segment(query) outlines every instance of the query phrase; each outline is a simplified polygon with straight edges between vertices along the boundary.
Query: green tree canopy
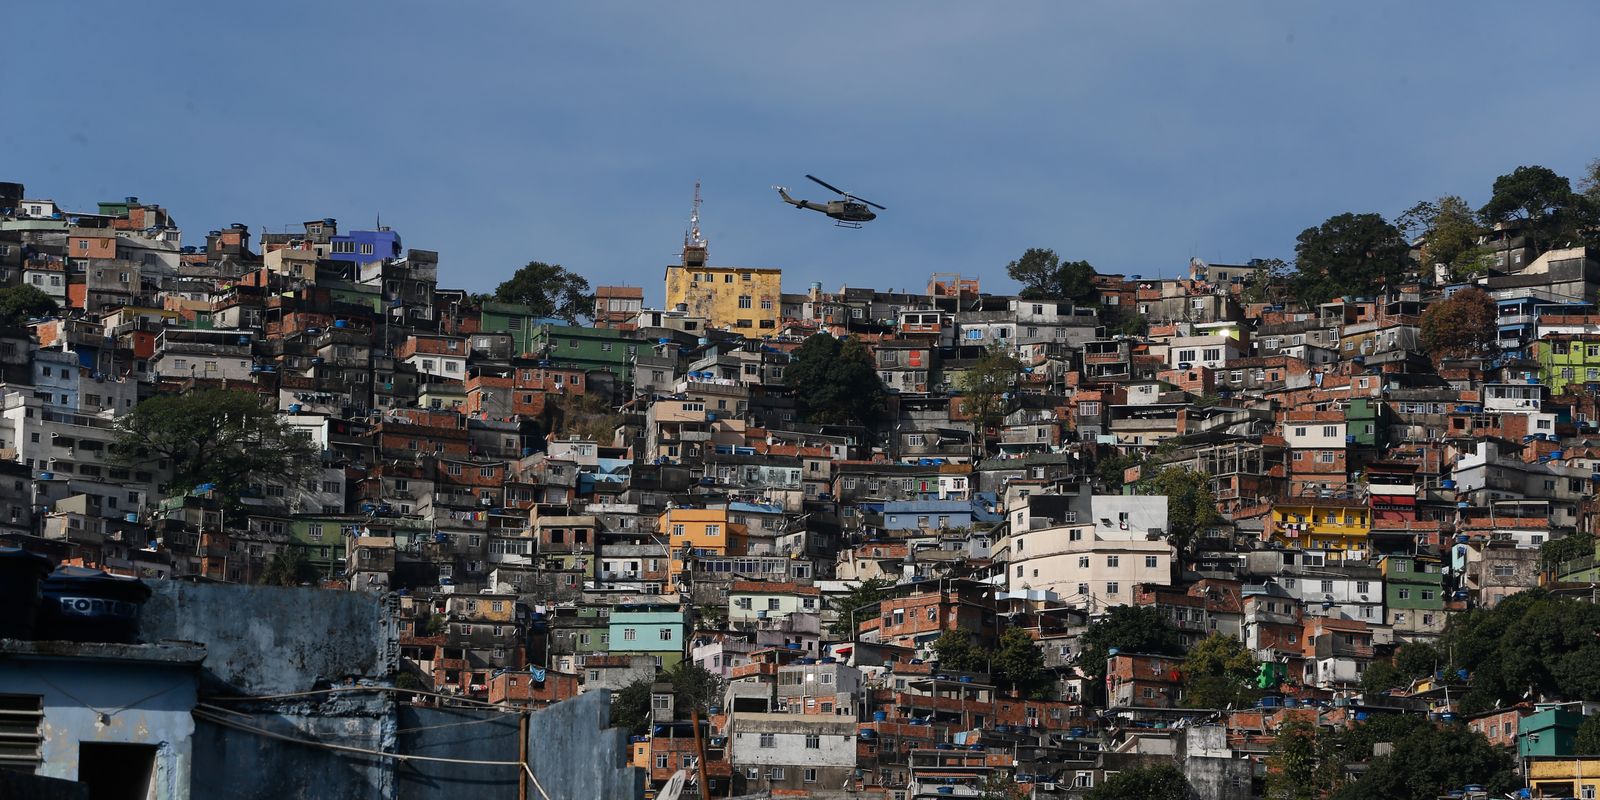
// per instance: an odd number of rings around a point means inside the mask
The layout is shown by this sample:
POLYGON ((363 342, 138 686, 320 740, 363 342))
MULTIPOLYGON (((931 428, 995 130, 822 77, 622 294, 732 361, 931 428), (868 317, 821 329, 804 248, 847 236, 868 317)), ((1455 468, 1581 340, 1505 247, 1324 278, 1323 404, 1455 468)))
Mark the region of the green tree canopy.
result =
POLYGON ((320 466, 320 452, 305 435, 289 426, 284 419, 264 406, 261 397, 254 392, 209 389, 180 394, 161 394, 142 401, 130 413, 118 420, 113 456, 120 464, 154 469, 163 458, 171 464, 171 479, 167 485, 168 494, 184 493, 204 484, 211 484, 227 502, 235 502, 249 483, 275 478, 293 486, 320 466))
POLYGON ((1254 699, 1257 693, 1252 686, 1259 666, 1254 656, 1235 636, 1215 632, 1188 650, 1182 672, 1185 691, 1185 704, 1191 707, 1220 709, 1232 706, 1244 706, 1254 699))
POLYGON ((1094 467, 1094 477, 1104 488, 1107 493, 1120 493, 1124 484, 1124 473, 1129 468, 1143 463, 1144 458, 1142 454, 1114 452, 1098 458, 1094 467))
POLYGON ((1424 264, 1443 264, 1450 268, 1453 276, 1459 277, 1482 268, 1487 251, 1479 242, 1486 230, 1467 201, 1456 195, 1446 195, 1431 203, 1418 204, 1427 207, 1426 223, 1420 233, 1424 264))
POLYGON ((1520 166, 1508 174, 1499 176, 1494 182, 1492 197, 1479 211, 1485 223, 1515 222, 1522 225, 1537 253, 1556 245, 1573 232, 1577 222, 1576 207, 1580 197, 1573 192, 1568 179, 1543 166, 1520 166))
POLYGON ((1600 755, 1600 714, 1589 714, 1584 720, 1577 731, 1575 743, 1575 755, 1600 755))
POLYGON ((1087 261, 1064 261, 1051 249, 1029 248, 1021 257, 1007 265, 1007 275, 1022 284, 1021 298, 1037 300, 1066 300, 1082 305, 1093 300, 1096 290, 1092 281, 1097 273, 1087 261))
POLYGON ((1485 353, 1493 348, 1498 336, 1498 310, 1495 302, 1487 293, 1475 287, 1456 291, 1450 298, 1430 304, 1421 315, 1420 328, 1424 347, 1436 358, 1466 357, 1485 353))
POLYGON ((1134 797, 1143 800, 1187 800, 1191 795, 1191 789, 1182 771, 1174 764, 1161 764, 1156 766, 1140 767, 1121 771, 1109 777, 1085 795, 1083 800, 1127 800, 1134 797))
POLYGON ((30 285, 0 288, 0 333, 15 335, 19 335, 26 330, 26 324, 30 319, 47 316, 59 310, 56 301, 38 288, 30 285))
POLYGON ((1266 800, 1323 800, 1325 793, 1336 786, 1339 776, 1339 766, 1331 756, 1334 749, 1333 735, 1302 719, 1294 718, 1283 724, 1276 733, 1267 762, 1267 775, 1265 793, 1266 800))
POLYGON ((1305 229, 1297 238, 1296 255, 1296 271, 1290 281, 1294 296, 1310 306, 1338 296, 1371 294, 1384 285, 1399 283, 1410 267, 1410 247, 1398 229, 1384 220, 1382 215, 1345 213, 1331 218, 1318 227, 1305 229))
POLYGON ((1477 608, 1453 617, 1438 650, 1452 655, 1455 663, 1446 669, 1466 669, 1469 673, 1469 689, 1461 701, 1461 712, 1472 713, 1510 704, 1529 696, 1549 700, 1600 700, 1600 606, 1569 598, 1552 596, 1537 588, 1508 597, 1491 609, 1477 608))
POLYGON ((970 631, 958 628, 944 631, 932 646, 935 656, 939 660, 940 669, 959 672, 988 673, 990 666, 991 653, 976 643, 970 631))
POLYGON ((870 428, 879 424, 885 409, 886 393, 877 373, 873 357, 864 345, 852 336, 841 340, 825 333, 818 333, 806 339, 794 352, 784 374, 785 383, 794 393, 798 409, 808 422, 822 424, 859 424, 870 428))
POLYGON ((315 567, 301 548, 292 546, 286 546, 278 549, 268 560, 259 582, 264 585, 290 587, 315 583, 318 577, 315 567))
POLYGON ((1362 675, 1362 688, 1369 692, 1380 692, 1409 686, 1414 680, 1431 675, 1437 670, 1445 666, 1444 660, 1435 646, 1425 642, 1404 643, 1397 647, 1391 660, 1375 660, 1362 675))
POLYGON ((1111 607, 1106 614, 1090 625, 1081 638, 1078 652, 1074 663, 1089 680, 1093 691, 1103 692, 1109 651, 1114 648, 1124 653, 1151 655, 1178 656, 1183 654, 1183 644, 1176 630, 1172 628, 1166 616, 1153 606, 1134 606, 1120 605, 1111 607))
POLYGON ((1207 530, 1220 524, 1223 520, 1210 487, 1211 476, 1180 466, 1168 466, 1142 476, 1137 485, 1139 493, 1147 495, 1165 495, 1168 499, 1168 539, 1176 548, 1181 559, 1190 554, 1199 536, 1207 530))
POLYGON ((536 316, 558 318, 576 324, 580 317, 592 316, 594 298, 587 279, 561 266, 531 260, 496 288, 493 299, 499 302, 528 305, 536 316))
POLYGON ((855 610, 854 620, 858 623, 863 620, 872 618, 869 610, 862 607, 877 604, 890 595, 890 590, 896 585, 893 580, 886 578, 873 578, 861 582, 851 588, 843 595, 828 602, 836 610, 838 617, 830 626, 829 630, 832 635, 839 638, 852 640, 856 637, 851 629, 851 611, 855 610))
POLYGON ((611 713, 612 725, 637 733, 647 731, 652 717, 651 693, 653 683, 668 683, 672 685, 675 717, 682 719, 689 718, 692 711, 699 711, 703 718, 710 707, 719 703, 723 684, 718 676, 692 662, 681 661, 652 679, 640 679, 613 694, 611 713))
POLYGON ((1000 688, 1012 690, 1025 697, 1042 697, 1049 692, 1051 677, 1046 669, 1044 655, 1032 637, 1022 628, 1013 626, 1007 628, 1001 635, 992 659, 994 680, 1000 688))
POLYGON ((1012 391, 1016 377, 1022 366, 1017 359, 997 345, 989 348, 973 367, 961 375, 959 387, 963 397, 962 408, 978 427, 981 436, 982 430, 1000 425, 1008 410, 1010 402, 1006 397, 1012 391))
POLYGON ((1359 725, 1340 737, 1345 757, 1369 758, 1374 741, 1389 741, 1394 746, 1390 754, 1371 758, 1360 777, 1342 786, 1333 796, 1337 800, 1367 800, 1374 798, 1401 800, 1433 800, 1450 790, 1469 784, 1483 785, 1491 797, 1500 797, 1517 785, 1514 762, 1511 754, 1492 745, 1480 734, 1459 723, 1434 726, 1416 715, 1396 715, 1396 732, 1378 739, 1369 728, 1373 723, 1359 725))

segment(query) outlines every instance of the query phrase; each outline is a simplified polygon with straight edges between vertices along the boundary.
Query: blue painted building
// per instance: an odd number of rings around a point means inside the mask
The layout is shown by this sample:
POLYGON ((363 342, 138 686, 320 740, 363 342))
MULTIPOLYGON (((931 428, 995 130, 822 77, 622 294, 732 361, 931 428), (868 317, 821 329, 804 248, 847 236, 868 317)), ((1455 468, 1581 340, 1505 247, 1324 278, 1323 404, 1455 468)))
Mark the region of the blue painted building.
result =
POLYGON ((376 230, 355 230, 332 236, 329 240, 329 259, 364 264, 389 259, 399 259, 403 253, 400 235, 384 226, 376 230))
POLYGON ((968 527, 973 524, 973 503, 968 500, 911 500, 907 501, 887 501, 882 504, 882 528, 887 531, 902 531, 935 530, 968 527))

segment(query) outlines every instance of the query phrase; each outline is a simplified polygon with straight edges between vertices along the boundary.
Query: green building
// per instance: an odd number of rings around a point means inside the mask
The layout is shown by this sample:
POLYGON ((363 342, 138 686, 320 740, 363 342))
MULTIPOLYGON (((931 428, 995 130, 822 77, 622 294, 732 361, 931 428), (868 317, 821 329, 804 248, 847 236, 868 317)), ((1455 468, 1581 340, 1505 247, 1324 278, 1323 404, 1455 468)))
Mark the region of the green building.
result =
POLYGON ((512 335, 514 352, 520 354, 534 352, 533 338, 540 325, 553 321, 534 314, 530 306, 489 301, 483 303, 480 310, 479 330, 488 333, 506 333, 512 335))
POLYGON ((1563 708, 1556 707, 1541 709, 1520 719, 1518 725, 1518 757, 1557 756, 1570 756, 1575 754, 1577 732, 1585 718, 1581 713, 1563 708))
POLYGON ((1384 575, 1385 605, 1392 612, 1405 612, 1408 617, 1431 614, 1435 615, 1435 619, 1442 621, 1444 605, 1443 572, 1432 562, 1419 561, 1416 557, 1405 555, 1389 555, 1383 557, 1379 565, 1384 575))
POLYGON ((661 604, 657 605, 631 605, 619 606, 612 610, 609 620, 609 652, 614 655, 647 655, 656 657, 661 668, 669 668, 682 660, 688 623, 685 612, 675 605, 661 604))
POLYGON ((611 329, 563 325, 544 322, 535 329, 531 338, 532 351, 555 366, 610 372, 618 377, 620 382, 630 382, 633 356, 637 355, 639 342, 630 332, 611 329))
POLYGON ((1387 445, 1387 422, 1384 404, 1368 398, 1359 398, 1351 400, 1346 410, 1347 432, 1347 443, 1360 447, 1381 447, 1387 445))
POLYGON ((1550 386, 1551 395, 1560 394, 1568 383, 1600 383, 1600 336, 1586 335, 1552 335, 1540 341, 1537 347, 1537 357, 1540 367, 1540 381, 1550 386))

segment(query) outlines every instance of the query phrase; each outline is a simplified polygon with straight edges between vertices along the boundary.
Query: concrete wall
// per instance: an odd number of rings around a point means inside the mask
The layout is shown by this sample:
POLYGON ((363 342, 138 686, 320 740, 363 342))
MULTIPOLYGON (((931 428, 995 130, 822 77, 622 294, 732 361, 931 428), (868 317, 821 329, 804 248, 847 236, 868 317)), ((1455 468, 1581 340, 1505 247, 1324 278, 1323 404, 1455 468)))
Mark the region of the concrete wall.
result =
MULTIPOLYGON (((122 660, 139 656, 143 648, 120 645, 73 645, 63 650, 104 652, 98 657, 35 658, 11 654, 0 659, 0 692, 40 696, 44 714, 42 760, 37 775, 71 781, 80 781, 82 771, 96 766, 81 762, 81 744, 140 744, 154 747, 153 799, 160 800, 185 800, 190 797, 191 747, 195 727, 190 712, 196 701, 196 676, 192 659, 158 663, 122 660)), ((183 647, 177 659, 191 652, 196 659, 199 649, 183 647)))
MULTIPOLYGON (((194 797, 222 800, 369 800, 394 797, 394 761, 288 742, 202 720, 195 727, 193 785, 194 797)), ((250 726, 301 739, 392 751, 394 742, 393 716, 360 716, 350 708, 318 710, 321 715, 269 712, 229 718, 250 726)))
MULTIPOLYGON (((520 749, 520 715, 484 709, 403 707, 398 710, 398 741, 401 752, 424 756, 495 761, 518 761, 520 749)), ((524 774, 519 767, 447 764, 434 762, 408 761, 396 766, 396 796, 398 800, 450 800, 463 797, 498 798, 516 798, 517 779, 524 774)))
POLYGON ((396 672, 398 656, 396 623, 378 596, 328 590, 159 581, 150 583, 153 594, 140 615, 141 636, 145 641, 178 640, 204 643, 207 653, 203 666, 208 678, 244 694, 273 694, 309 690, 319 679, 336 682, 348 677, 387 680, 396 672))
MULTIPOLYGON (((527 760, 539 782, 552 800, 588 800, 641 797, 644 785, 644 770, 628 766, 630 751, 628 735, 624 730, 610 728, 610 691, 588 692, 531 714, 527 760)), ((530 789, 529 797, 538 797, 538 792, 530 789)))

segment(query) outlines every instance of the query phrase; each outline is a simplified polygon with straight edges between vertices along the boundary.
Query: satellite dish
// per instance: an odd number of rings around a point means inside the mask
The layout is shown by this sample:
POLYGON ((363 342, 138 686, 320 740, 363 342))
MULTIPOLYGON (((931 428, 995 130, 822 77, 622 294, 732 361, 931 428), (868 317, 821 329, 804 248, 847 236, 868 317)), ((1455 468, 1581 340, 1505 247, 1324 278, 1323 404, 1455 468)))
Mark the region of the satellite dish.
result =
POLYGON ((657 800, 678 800, 687 782, 687 774, 685 770, 680 769, 668 780, 657 794, 657 800))

